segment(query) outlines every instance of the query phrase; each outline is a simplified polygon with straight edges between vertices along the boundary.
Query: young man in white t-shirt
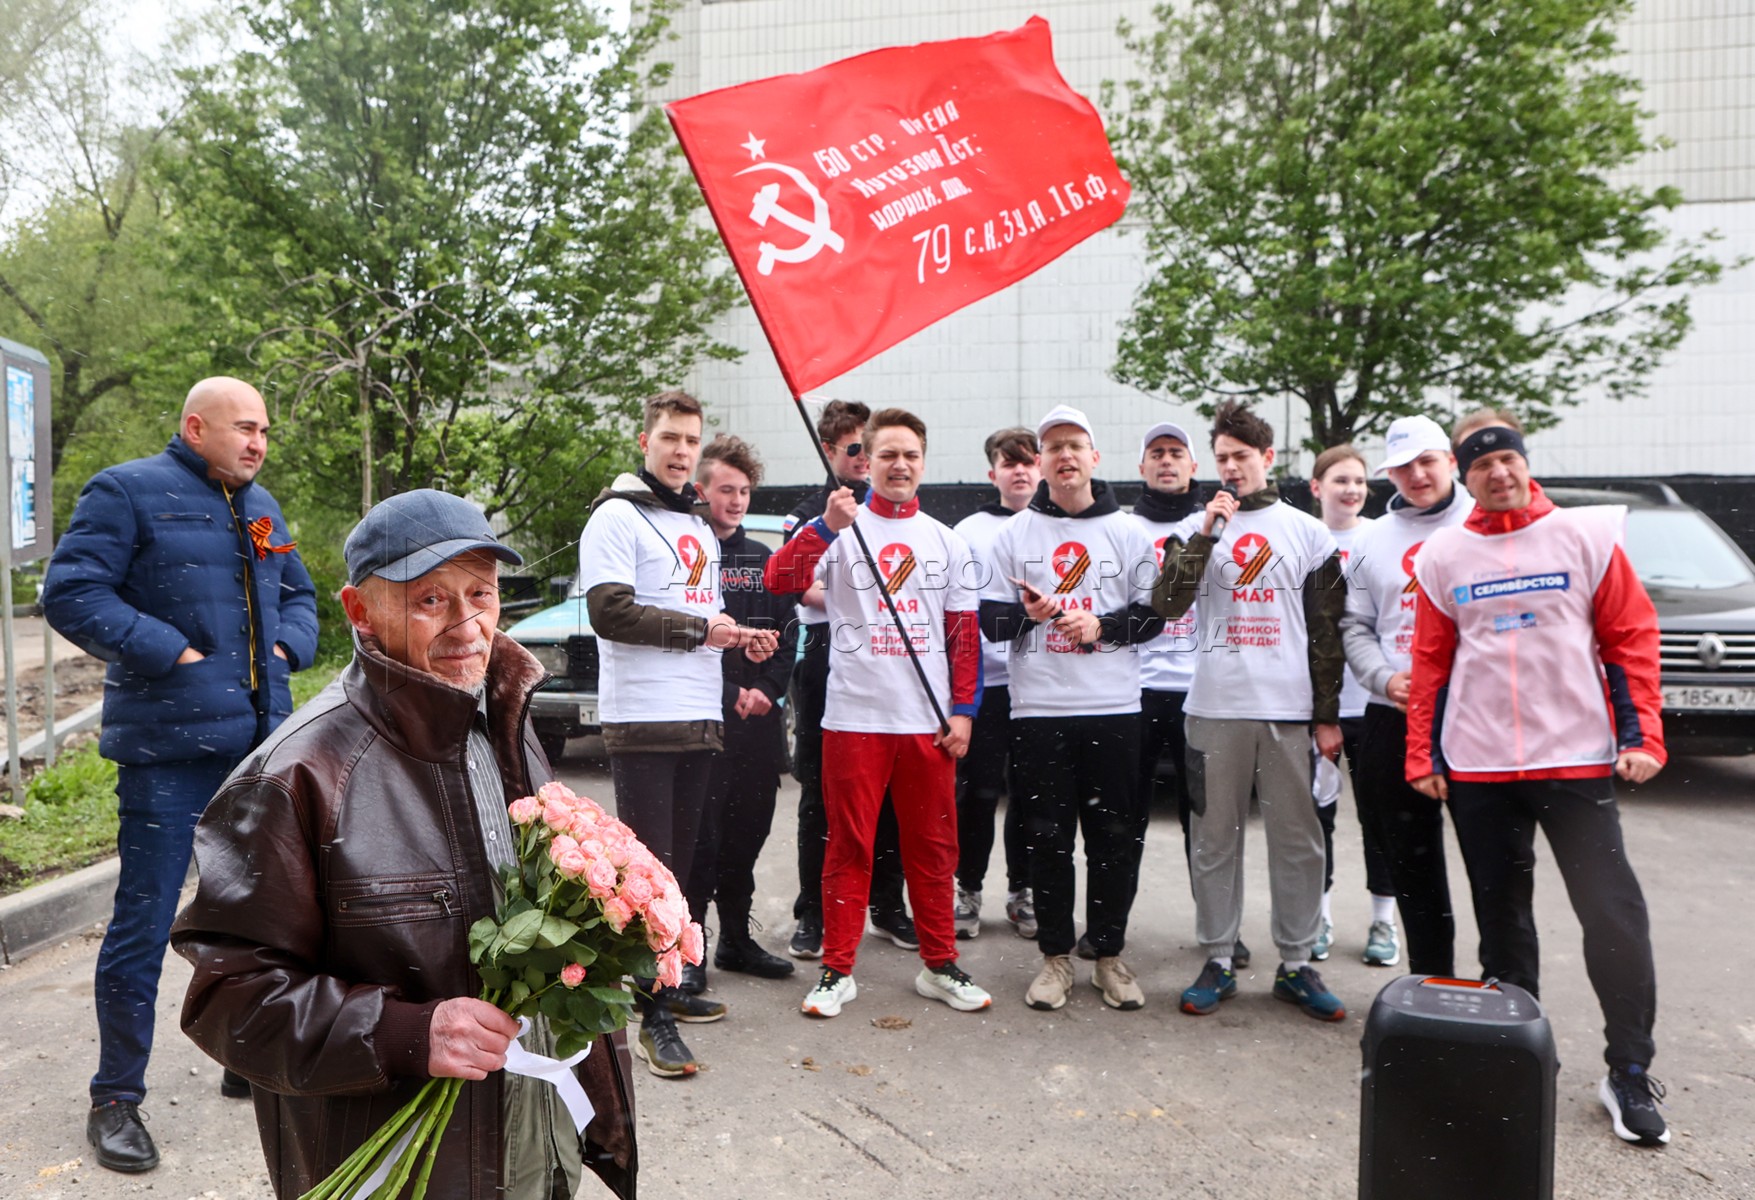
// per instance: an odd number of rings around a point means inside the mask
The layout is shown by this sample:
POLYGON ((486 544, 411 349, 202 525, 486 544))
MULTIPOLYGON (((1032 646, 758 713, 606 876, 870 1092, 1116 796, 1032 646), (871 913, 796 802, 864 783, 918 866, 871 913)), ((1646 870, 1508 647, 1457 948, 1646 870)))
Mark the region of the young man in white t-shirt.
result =
POLYGON ((1275 458, 1272 427, 1239 402, 1227 401, 1216 411, 1211 446, 1225 488, 1208 501, 1200 532, 1168 542, 1153 599, 1156 612, 1172 621, 1198 603, 1200 615, 1200 656, 1185 708, 1197 935, 1207 960, 1196 982, 1182 992, 1182 1011, 1204 1016, 1237 991, 1232 951, 1241 928, 1244 848, 1251 792, 1259 796, 1268 843, 1273 937, 1281 955, 1272 993, 1320 1020, 1341 1021, 1346 1010, 1309 963, 1319 929, 1324 860, 1321 827, 1311 798, 1313 748, 1332 761, 1340 754, 1339 701, 1344 661, 1338 629, 1346 597, 1336 543, 1321 522, 1281 501, 1268 476, 1275 458))
POLYGON ((1157 572, 1153 548, 1142 526, 1121 510, 1110 487, 1092 476, 1101 458, 1086 414, 1065 405, 1051 409, 1038 426, 1044 478, 1028 508, 1002 527, 991 551, 992 573, 981 600, 982 631, 988 640, 1011 644, 1014 792, 1024 809, 1042 964, 1024 999, 1030 1007, 1049 1012, 1064 1007, 1074 983, 1075 839, 1082 830, 1085 845, 1087 936, 1097 958, 1091 981, 1111 1008, 1130 1011, 1144 1007, 1145 995, 1121 955, 1137 883, 1144 825, 1138 791, 1140 680, 1138 646, 1159 634, 1163 621, 1150 608, 1150 585, 1157 572))
MULTIPOLYGON (((957 765, 959 854, 955 921, 958 938, 973 938, 980 933, 981 894, 994 842, 994 822, 1000 798, 1010 793, 1011 708, 1006 643, 984 642, 982 650, 983 686, 981 709, 975 716, 969 752, 957 765)), ((1029 504, 1041 479, 1037 436, 1034 430, 1020 427, 999 430, 988 437, 984 449, 998 497, 958 523, 954 530, 968 542, 984 583, 992 577, 991 547, 1006 523, 1029 504)), ((1002 830, 1007 882, 1006 916, 1020 937, 1034 939, 1038 929, 1029 882, 1022 805, 1008 799, 1002 830)))
MULTIPOLYGON (((718 544, 691 481, 701 450, 702 409, 694 397, 673 390, 647 399, 639 442, 645 461, 638 474, 622 474, 597 497, 580 540, 580 565, 574 593, 584 595, 600 655, 599 704, 619 815, 680 880, 688 880, 696 833, 709 786, 713 757, 722 747, 722 650, 741 647, 752 661, 763 661, 776 650, 776 631, 743 627, 723 611, 719 587, 718 544)), ((699 1066, 675 1029, 675 1020, 709 1022, 724 1018, 726 1006, 672 987, 642 997, 643 1026, 637 1045, 653 1074, 669 1078, 692 1076, 699 1066)))
MULTIPOLYGON (((1320 517, 1336 541, 1344 571, 1350 572, 1355 559, 1354 548, 1374 522, 1360 514, 1369 496, 1365 459, 1351 444, 1327 448, 1316 458, 1309 486, 1320 517)), ((1401 952, 1395 918, 1395 894, 1387 863, 1374 826, 1361 815, 1367 890, 1371 898, 1371 921, 1362 958, 1367 965, 1393 966, 1400 962, 1401 952)), ((1333 945, 1332 893, 1334 881, 1333 833, 1339 797, 1339 775, 1333 774, 1333 789, 1315 797, 1323 829, 1325 849, 1325 889, 1323 894, 1321 932, 1311 958, 1325 962, 1333 945)), ((1340 710, 1343 744, 1357 804, 1360 776, 1361 749, 1367 693, 1350 668, 1344 672, 1340 710)))
POLYGON ((873 414, 863 436, 872 462, 871 490, 862 506, 847 487, 833 492, 824 513, 804 527, 768 561, 764 581, 775 594, 800 594, 820 578, 829 627, 831 662, 823 727, 823 786, 829 833, 823 876, 824 964, 817 984, 800 1005, 806 1015, 831 1018, 858 995, 852 974, 869 898, 875 830, 886 789, 891 791, 923 968, 915 979, 916 992, 964 1012, 986 1009, 992 999, 958 967, 952 912, 956 860, 955 761, 965 755, 980 699, 980 649, 974 564, 965 540, 920 510, 917 494, 925 469, 926 427, 905 409, 886 409, 873 414))
POLYGON ((1442 807, 1416 791, 1406 780, 1407 714, 1418 591, 1413 563, 1427 539, 1439 530, 1464 523, 1474 510, 1474 501, 1457 483, 1449 436, 1432 418, 1418 415, 1398 418, 1388 429, 1385 458, 1377 473, 1388 475, 1397 489, 1386 513, 1357 540, 1349 567, 1348 608, 1341 628, 1351 670, 1368 692, 1360 748, 1354 764, 1355 797, 1361 821, 1382 846, 1405 932, 1409 971, 1421 975, 1454 976, 1454 920, 1448 883, 1442 807))

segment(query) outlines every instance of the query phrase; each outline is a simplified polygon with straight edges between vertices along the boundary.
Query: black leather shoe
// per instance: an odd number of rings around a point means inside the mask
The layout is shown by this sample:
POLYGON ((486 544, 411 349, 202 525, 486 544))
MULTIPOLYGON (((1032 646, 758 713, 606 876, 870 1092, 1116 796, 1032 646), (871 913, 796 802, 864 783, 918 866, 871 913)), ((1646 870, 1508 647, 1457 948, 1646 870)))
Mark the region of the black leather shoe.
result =
POLYGON ((714 966, 722 970, 745 973, 762 978, 775 979, 790 977, 794 972, 794 965, 791 961, 768 952, 748 934, 738 937, 728 933, 722 935, 714 957, 714 966))
POLYGON ((659 991, 658 1000, 669 1012, 675 1020, 687 1023, 712 1023, 723 1019, 727 1014, 727 1007, 723 1003, 690 994, 678 988, 664 988, 659 991))
POLYGON ((1099 956, 1095 948, 1089 940, 1088 934, 1081 934, 1075 948, 1075 953, 1078 958, 1088 961, 1096 961, 1099 956))
POLYGON ((682 968, 679 986, 680 990, 691 995, 698 996, 707 990, 707 974, 704 964, 685 964, 682 968))
POLYGON ((95 1149, 95 1156, 100 1166, 123 1173, 139 1173, 151 1170, 159 1164, 160 1157, 153 1140, 144 1125, 135 1101, 117 1100, 94 1107, 88 1117, 87 1139, 95 1149))
POLYGON ((230 1099, 248 1099, 251 1095, 251 1086, 246 1078, 226 1068, 222 1075, 220 1090, 221 1096, 230 1099))

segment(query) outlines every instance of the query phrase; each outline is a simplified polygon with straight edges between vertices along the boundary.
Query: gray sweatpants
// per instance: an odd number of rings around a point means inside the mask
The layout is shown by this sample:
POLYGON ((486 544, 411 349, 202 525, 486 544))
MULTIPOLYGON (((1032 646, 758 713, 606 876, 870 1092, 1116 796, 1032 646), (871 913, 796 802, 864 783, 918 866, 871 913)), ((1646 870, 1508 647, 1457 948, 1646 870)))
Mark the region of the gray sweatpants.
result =
POLYGON ((1259 795, 1269 854, 1272 934, 1283 960, 1307 960, 1318 936, 1326 857, 1321 827, 1311 796, 1311 733, 1307 723, 1191 717, 1186 718, 1186 755, 1191 801, 1191 878, 1196 907, 1196 935, 1207 958, 1229 956, 1240 932, 1244 893, 1244 849, 1251 791, 1259 795))

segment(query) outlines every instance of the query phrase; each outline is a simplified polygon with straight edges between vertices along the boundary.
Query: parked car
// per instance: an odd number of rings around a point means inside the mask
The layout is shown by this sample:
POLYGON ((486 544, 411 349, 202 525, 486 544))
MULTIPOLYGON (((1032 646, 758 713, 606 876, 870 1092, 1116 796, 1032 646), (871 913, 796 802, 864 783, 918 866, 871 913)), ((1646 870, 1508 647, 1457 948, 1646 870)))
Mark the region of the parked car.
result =
POLYGON ((1546 493, 1560 505, 1620 504, 1628 508, 1625 551, 1656 606, 1660 626, 1663 714, 1666 742, 1672 753, 1735 755, 1755 753, 1755 564, 1711 518, 1683 501, 1665 483, 1632 481, 1609 488, 1550 487, 1546 493))
MULTIPOLYGON (((598 687, 599 663, 597 640, 590 626, 585 596, 571 594, 565 600, 522 619, 508 629, 506 633, 530 651, 552 676, 533 695, 530 712, 538 737, 551 763, 560 763, 568 740, 600 731, 598 687)), ((747 533, 775 548, 782 542, 782 517, 751 513, 743 523, 747 533)))

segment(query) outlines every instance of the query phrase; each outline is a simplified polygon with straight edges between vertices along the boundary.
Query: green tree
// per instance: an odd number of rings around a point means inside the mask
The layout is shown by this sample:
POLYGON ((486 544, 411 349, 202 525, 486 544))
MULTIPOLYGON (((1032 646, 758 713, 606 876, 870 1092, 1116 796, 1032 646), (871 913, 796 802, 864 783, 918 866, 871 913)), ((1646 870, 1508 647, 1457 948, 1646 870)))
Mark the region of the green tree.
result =
MULTIPOLYGON (((177 84, 165 66, 107 53, 95 21, 88 15, 61 26, 29 56, 30 84, 16 93, 5 114, 4 138, 14 150, 14 175, 39 202, 12 222, 0 250, 0 332, 40 349, 52 360, 52 460, 58 475, 81 428, 93 435, 75 455, 82 463, 57 490, 57 516, 63 520, 89 473, 165 440, 175 419, 146 431, 148 414, 134 386, 145 367, 145 356, 176 309, 175 290, 160 261, 159 238, 162 228, 156 197, 146 178, 145 165, 177 104, 177 84)), ((36 9, 75 14, 82 5, 34 0, 36 9)), ((184 52, 186 41, 174 38, 165 53, 171 62, 184 52)))
POLYGON ((1718 279, 1721 269, 1699 242, 1667 239, 1661 215, 1682 202, 1678 190, 1614 182, 1609 174, 1663 145, 1643 129, 1636 82, 1615 69, 1615 31, 1631 0, 1195 0, 1155 8, 1156 26, 1143 34, 1121 27, 1141 66, 1111 133, 1145 225, 1149 272, 1120 340, 1115 376, 1139 388, 1208 404, 1223 396, 1295 395, 1308 407, 1314 446, 1339 444, 1412 411, 1446 415, 1438 400, 1510 405, 1538 429, 1590 392, 1634 396, 1690 327, 1686 289, 1718 279))
POLYGON ((435 485, 476 496, 530 546, 565 529, 569 546, 584 515, 587 484, 610 463, 595 430, 647 392, 681 377, 700 354, 730 354, 705 329, 737 296, 710 226, 697 219, 698 195, 659 113, 640 99, 668 70, 650 61, 666 30, 662 7, 619 30, 591 0, 273 0, 247 18, 259 47, 203 74, 162 173, 168 185, 179 276, 203 281, 183 338, 184 352, 206 354, 217 367, 262 380, 278 419, 276 487, 348 524, 372 501, 404 489, 435 485))

